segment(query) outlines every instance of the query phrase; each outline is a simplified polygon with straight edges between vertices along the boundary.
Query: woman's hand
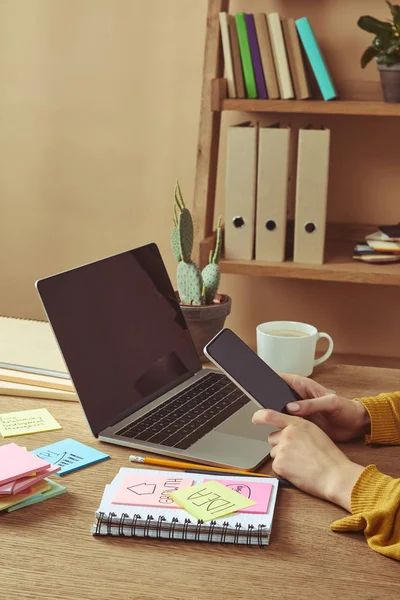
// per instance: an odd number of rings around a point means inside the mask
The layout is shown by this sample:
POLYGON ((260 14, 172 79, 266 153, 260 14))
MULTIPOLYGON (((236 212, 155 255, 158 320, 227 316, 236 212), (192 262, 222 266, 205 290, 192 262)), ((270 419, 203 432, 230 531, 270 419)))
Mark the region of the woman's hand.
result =
POLYGON ((304 418, 314 423, 328 435, 333 441, 347 441, 364 435, 369 432, 370 424, 369 414, 361 402, 344 398, 330 392, 327 388, 308 378, 296 375, 283 374, 279 375, 304 399, 297 402, 292 402, 287 405, 288 412, 304 418))
POLYGON ((364 467, 351 462, 320 428, 308 421, 268 409, 257 411, 253 417, 253 423, 260 424, 270 424, 280 429, 270 434, 268 440, 272 447, 270 455, 273 459, 272 468, 278 475, 287 479, 300 489, 310 494, 338 504, 349 511, 351 507, 351 492, 353 487, 364 467))

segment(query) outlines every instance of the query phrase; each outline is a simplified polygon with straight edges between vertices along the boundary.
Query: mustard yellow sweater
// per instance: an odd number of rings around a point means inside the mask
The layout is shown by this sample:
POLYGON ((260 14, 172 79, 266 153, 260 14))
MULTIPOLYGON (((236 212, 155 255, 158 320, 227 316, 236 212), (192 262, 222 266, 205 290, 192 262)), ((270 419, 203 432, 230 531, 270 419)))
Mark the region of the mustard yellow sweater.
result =
MULTIPOLYGON (((386 556, 400 560, 400 479, 395 479, 381 473, 372 463, 364 469, 353 488, 351 499, 351 514, 346 517, 331 524, 331 529, 338 532, 343 531, 364 531, 367 542, 372 549, 386 556)), ((365 437, 367 443, 400 445, 400 392, 388 394, 381 394, 376 397, 358 398, 365 406, 370 416, 371 424, 371 433, 365 437)))

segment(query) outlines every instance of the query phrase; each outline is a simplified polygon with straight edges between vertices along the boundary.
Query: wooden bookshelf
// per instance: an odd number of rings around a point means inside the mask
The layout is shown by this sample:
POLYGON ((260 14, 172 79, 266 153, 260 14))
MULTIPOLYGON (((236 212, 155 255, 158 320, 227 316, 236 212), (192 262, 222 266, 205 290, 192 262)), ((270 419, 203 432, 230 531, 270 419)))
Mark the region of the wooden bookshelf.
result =
MULTIPOLYGON (((400 117, 400 104, 391 104, 383 102, 340 100, 327 101, 317 100, 249 100, 223 99, 220 110, 271 113, 311 114, 332 115, 365 116, 388 117, 400 117)), ((212 107, 217 111, 219 108, 212 107)))
POLYGON ((351 258, 352 246, 345 244, 327 244, 325 263, 321 265, 294 263, 290 260, 280 263, 263 262, 259 261, 228 260, 222 259, 220 263, 221 272, 229 274, 309 280, 317 280, 337 282, 400 286, 400 263, 386 264, 366 264, 351 258))

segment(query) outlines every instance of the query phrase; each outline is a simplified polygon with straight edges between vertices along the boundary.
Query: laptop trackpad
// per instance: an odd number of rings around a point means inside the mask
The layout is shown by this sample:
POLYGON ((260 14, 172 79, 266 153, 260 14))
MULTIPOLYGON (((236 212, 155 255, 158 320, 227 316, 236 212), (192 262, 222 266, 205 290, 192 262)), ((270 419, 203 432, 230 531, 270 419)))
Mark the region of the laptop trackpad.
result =
POLYGON ((273 426, 267 425, 254 425, 251 420, 254 413, 258 408, 252 401, 243 407, 233 415, 216 428, 217 432, 230 434, 246 438, 254 439, 267 442, 268 436, 271 432, 277 430, 273 426))

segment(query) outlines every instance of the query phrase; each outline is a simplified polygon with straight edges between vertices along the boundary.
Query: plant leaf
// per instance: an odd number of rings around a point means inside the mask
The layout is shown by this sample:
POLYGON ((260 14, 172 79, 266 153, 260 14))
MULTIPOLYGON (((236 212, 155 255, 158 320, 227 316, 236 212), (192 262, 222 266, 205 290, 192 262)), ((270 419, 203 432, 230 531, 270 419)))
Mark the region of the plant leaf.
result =
POLYGON ((372 59, 376 57, 379 53, 373 46, 368 46, 370 47, 367 47, 363 54, 361 58, 361 67, 364 68, 370 63, 372 59))
POLYGON ((390 9, 393 19, 394 25, 399 26, 400 24, 400 5, 393 5, 391 2, 387 1, 387 3, 390 9))
POLYGON ((376 35, 380 35, 385 32, 393 32, 393 27, 391 23, 384 22, 374 18, 370 16, 363 16, 358 19, 357 25, 362 29, 368 32, 376 35))

